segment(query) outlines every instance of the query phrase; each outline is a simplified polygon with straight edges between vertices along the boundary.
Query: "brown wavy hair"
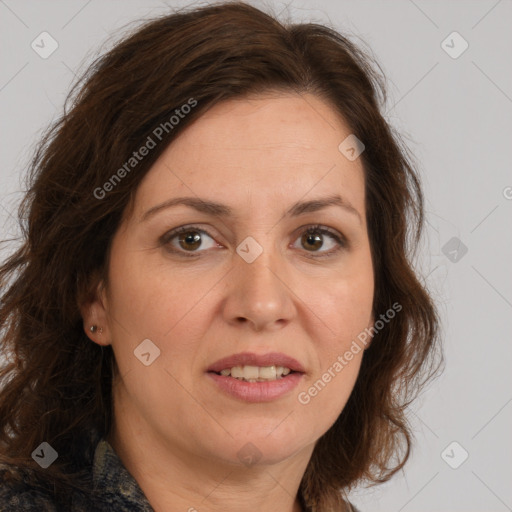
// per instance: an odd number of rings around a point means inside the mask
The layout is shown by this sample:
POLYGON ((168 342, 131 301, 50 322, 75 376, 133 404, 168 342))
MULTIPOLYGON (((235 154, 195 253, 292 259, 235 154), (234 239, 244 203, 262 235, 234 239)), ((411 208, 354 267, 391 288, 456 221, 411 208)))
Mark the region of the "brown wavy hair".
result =
POLYGON ((107 436, 112 422, 111 380, 116 369, 111 347, 100 347, 85 336, 80 307, 90 300, 99 279, 105 279, 111 241, 123 216, 133 203, 134 191, 160 154, 183 130, 210 107, 225 100, 270 91, 312 93, 330 104, 367 148, 361 155, 365 175, 366 211, 375 278, 373 310, 375 319, 397 301, 403 308, 385 328, 376 333, 364 356, 355 387, 341 415, 316 445, 300 485, 299 496, 309 511, 343 509, 342 495, 361 481, 373 484, 386 481, 407 462, 413 437, 405 412, 408 405, 440 368, 442 357, 438 341, 439 321, 433 301, 415 273, 412 262, 423 228, 423 195, 409 150, 380 113, 386 99, 385 78, 374 58, 333 28, 316 24, 287 24, 245 3, 230 2, 180 11, 144 22, 91 64, 71 90, 60 118, 48 130, 34 152, 27 177, 27 190, 18 212, 23 235, 19 246, 0 268, 1 299, 0 310, 1 348, 6 361, 0 372, 0 462, 11 464, 51 490, 59 503, 66 503, 69 488, 84 489, 82 476, 75 466, 77 439, 92 428, 107 436), (164 131, 156 147, 113 187, 103 186, 152 133, 193 98, 198 104, 171 129, 164 131), (48 469, 40 470, 30 453, 44 440, 58 451, 59 457, 48 469), (102 187, 109 192, 99 200, 93 192, 102 187))

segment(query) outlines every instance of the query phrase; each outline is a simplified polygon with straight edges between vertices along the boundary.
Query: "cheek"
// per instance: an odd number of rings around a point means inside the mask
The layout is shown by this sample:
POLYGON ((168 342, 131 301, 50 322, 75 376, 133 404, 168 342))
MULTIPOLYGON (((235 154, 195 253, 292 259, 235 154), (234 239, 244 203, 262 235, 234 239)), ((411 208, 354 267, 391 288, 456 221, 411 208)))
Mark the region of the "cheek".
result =
MULTIPOLYGON (((110 313, 113 336, 112 343, 118 365, 122 373, 135 370, 132 374, 132 379, 141 372, 149 374, 136 358, 134 353, 143 341, 149 339, 156 346, 153 350, 160 355, 147 369, 160 368, 167 369, 172 373, 183 373, 186 379, 191 375, 199 344, 211 319, 211 305, 205 296, 215 285, 219 278, 208 273, 203 275, 176 270, 170 271, 170 263, 149 257, 143 251, 133 252, 124 252, 113 253, 115 264, 111 266, 110 295, 112 307, 110 313)), ((168 374, 160 378, 169 379, 168 374)))
POLYGON ((306 379, 297 396, 297 401, 304 417, 309 418, 309 423, 313 433, 317 434, 327 431, 341 414, 349 398, 357 379, 364 352, 364 345, 358 340, 358 336, 367 327, 371 313, 371 295, 363 294, 356 297, 351 293, 349 287, 340 287, 337 294, 330 294, 330 307, 322 309, 322 317, 329 327, 325 332, 325 336, 320 339, 316 337, 316 351, 317 364, 314 372, 306 379))
POLYGON ((321 310, 322 318, 328 327, 325 331, 325 337, 317 339, 320 367, 317 377, 323 374, 322 380, 335 383, 330 388, 349 386, 355 381, 362 357, 364 345, 358 341, 358 336, 368 328, 371 317, 373 294, 372 282, 363 284, 359 279, 358 281, 340 283, 328 293, 324 294, 324 305, 321 310), (342 360, 343 370, 339 365, 340 360, 342 360), (342 373, 342 377, 336 377, 342 373))
POLYGON ((357 379, 365 348, 361 335, 369 325, 371 318, 374 288, 372 268, 367 265, 354 272, 331 281, 328 287, 317 288, 318 293, 310 297, 310 307, 322 321, 316 325, 319 329, 310 334, 316 345, 317 366, 302 388, 297 400, 304 408, 303 412, 319 430, 325 429, 333 424, 343 409, 351 393, 357 379))
POLYGON ((335 289, 324 295, 325 306, 322 309, 326 322, 330 328, 330 332, 335 338, 336 342, 332 346, 338 350, 342 349, 363 330, 368 327, 371 319, 373 296, 373 282, 362 282, 362 279, 357 281, 340 283, 335 289))
POLYGON ((321 321, 321 330, 311 333, 312 339, 317 339, 323 354, 332 357, 345 350, 356 337, 369 326, 371 320, 374 292, 373 272, 369 258, 362 257, 355 265, 351 265, 314 289, 314 294, 309 287, 309 293, 304 292, 311 310, 321 321))
POLYGON ((200 286, 186 286, 189 281, 202 282, 179 272, 170 273, 168 266, 150 264, 150 259, 142 252, 127 252, 125 257, 116 253, 115 264, 111 266, 110 299, 112 306, 109 311, 112 330, 112 344, 122 384, 119 388, 122 397, 118 402, 134 404, 148 421, 155 421, 154 410, 160 411, 161 418, 158 422, 170 424, 181 416, 175 412, 192 404, 190 398, 183 389, 192 389, 190 382, 197 346, 193 339, 200 339, 199 333, 204 330, 200 324, 206 316, 201 307, 200 300, 208 289, 208 282, 200 286))
POLYGON ((170 264, 151 256, 143 251, 129 252, 122 254, 120 250, 112 259, 116 263, 111 265, 111 295, 113 307, 110 311, 115 319, 120 323, 125 335, 127 331, 138 336, 152 336, 159 339, 165 338, 168 333, 179 326, 180 322, 184 321, 186 316, 191 313, 207 289, 208 282, 200 277, 187 275, 179 270, 170 270, 170 264))

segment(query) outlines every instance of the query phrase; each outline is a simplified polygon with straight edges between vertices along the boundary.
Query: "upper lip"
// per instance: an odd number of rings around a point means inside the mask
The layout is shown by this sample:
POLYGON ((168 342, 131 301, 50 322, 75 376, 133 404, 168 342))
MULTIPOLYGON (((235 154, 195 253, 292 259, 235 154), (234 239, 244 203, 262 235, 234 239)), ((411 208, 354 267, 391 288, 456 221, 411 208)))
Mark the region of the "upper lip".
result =
POLYGON ((305 371, 302 365, 295 359, 285 354, 281 353, 273 352, 260 355, 248 352, 244 352, 242 353, 234 354, 217 361, 208 367, 207 371, 212 372, 219 372, 223 370, 237 366, 251 365, 260 367, 273 365, 286 367, 293 371, 304 373, 305 371))

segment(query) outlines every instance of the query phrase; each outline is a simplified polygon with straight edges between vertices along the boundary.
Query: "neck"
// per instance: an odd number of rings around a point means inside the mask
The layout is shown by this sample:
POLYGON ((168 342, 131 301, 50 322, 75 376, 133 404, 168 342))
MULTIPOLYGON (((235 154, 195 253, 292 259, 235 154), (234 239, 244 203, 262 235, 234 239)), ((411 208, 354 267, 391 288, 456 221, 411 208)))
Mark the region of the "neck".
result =
POLYGON ((275 464, 245 466, 238 461, 229 461, 211 458, 182 449, 177 443, 170 445, 167 440, 157 438, 147 426, 133 420, 129 422, 115 422, 108 440, 127 469, 136 480, 155 512, 239 512, 259 510, 270 512, 305 512, 301 506, 298 494, 300 484, 313 450, 314 446, 309 446, 301 452, 275 464))

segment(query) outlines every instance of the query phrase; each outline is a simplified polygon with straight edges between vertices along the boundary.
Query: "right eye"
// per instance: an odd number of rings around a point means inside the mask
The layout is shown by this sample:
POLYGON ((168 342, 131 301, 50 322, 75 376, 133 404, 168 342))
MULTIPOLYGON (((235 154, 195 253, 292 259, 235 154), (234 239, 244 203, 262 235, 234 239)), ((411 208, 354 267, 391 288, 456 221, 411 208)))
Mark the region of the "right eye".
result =
MULTIPOLYGON (((206 231, 195 226, 183 226, 172 230, 161 237, 160 241, 162 245, 166 246, 171 252, 188 257, 192 257, 196 255, 196 253, 203 252, 196 250, 205 245, 202 239, 205 236, 214 239, 206 231), (178 247, 173 243, 175 239, 179 247, 178 247)), ((210 247, 206 247, 206 249, 210 248, 215 245, 212 243, 210 247)))

